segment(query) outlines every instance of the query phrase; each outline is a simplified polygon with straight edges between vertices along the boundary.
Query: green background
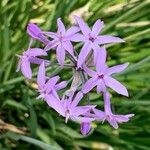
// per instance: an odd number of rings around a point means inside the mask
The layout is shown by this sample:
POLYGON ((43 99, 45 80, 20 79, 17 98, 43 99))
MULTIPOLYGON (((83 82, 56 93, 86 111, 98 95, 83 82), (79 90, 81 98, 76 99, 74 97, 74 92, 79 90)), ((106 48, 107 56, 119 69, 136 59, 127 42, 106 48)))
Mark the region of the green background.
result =
MULTIPOLYGON (((150 27, 150 0, 44 0, 1 0, 0 3, 0 74, 0 150, 24 150, 31 149, 38 150, 42 149, 47 150, 80 150, 84 149, 127 150, 150 150, 150 103, 149 99, 150 83, 150 27), (128 69, 115 77, 125 85, 128 89, 130 97, 128 98, 121 96, 112 91, 112 100, 113 107, 116 113, 126 114, 127 113, 134 113, 136 116, 127 123, 121 124, 119 129, 115 130, 106 123, 102 124, 96 122, 92 124, 93 129, 88 137, 83 137, 80 133, 79 125, 70 121, 66 125, 61 117, 52 110, 43 102, 35 99, 38 94, 34 89, 34 77, 33 81, 29 82, 25 80, 21 73, 17 73, 15 72, 18 60, 15 54, 21 54, 23 50, 28 48, 29 38, 26 32, 26 27, 29 22, 37 23, 43 30, 50 31, 56 31, 56 21, 58 17, 61 17, 66 26, 71 25, 72 19, 71 20, 73 14, 81 16, 86 20, 90 27, 98 18, 102 19, 105 23, 105 27, 101 33, 118 36, 124 39, 126 43, 107 46, 108 54, 108 65, 113 65, 126 62, 130 62, 128 69)), ((48 70, 48 74, 59 74, 64 79, 70 79, 72 71, 65 69, 62 72, 58 67, 53 67, 48 70)), ((97 104, 101 109, 103 106, 102 98, 94 91, 90 93, 91 104, 97 104)), ((34 46, 39 47, 43 46, 37 41, 34 46)), ((37 69, 35 66, 34 75, 36 75, 37 69)), ((52 54, 51 59, 56 57, 52 54)))

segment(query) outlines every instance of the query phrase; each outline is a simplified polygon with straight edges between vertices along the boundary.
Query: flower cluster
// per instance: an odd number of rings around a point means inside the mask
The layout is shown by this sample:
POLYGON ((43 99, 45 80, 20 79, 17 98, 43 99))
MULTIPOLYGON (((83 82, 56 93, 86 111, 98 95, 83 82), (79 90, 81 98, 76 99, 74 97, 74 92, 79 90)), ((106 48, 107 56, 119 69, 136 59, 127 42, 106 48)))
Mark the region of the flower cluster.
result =
POLYGON ((99 19, 93 25, 92 29, 79 17, 75 15, 76 24, 68 29, 66 29, 63 23, 59 17, 57 20, 57 25, 58 29, 56 33, 54 32, 47 32, 43 31, 36 25, 30 22, 27 27, 27 32, 31 38, 31 40, 28 49, 21 55, 16 55, 19 57, 19 61, 17 71, 21 70, 22 73, 26 79, 32 79, 32 72, 30 64, 37 64, 39 68, 37 76, 37 83, 38 87, 39 95, 36 99, 43 99, 47 103, 49 107, 54 109, 60 115, 65 118, 66 124, 68 120, 76 121, 80 123, 81 127, 81 134, 86 135, 91 131, 91 122, 96 121, 100 121, 102 122, 107 121, 110 125, 116 129, 118 128, 118 123, 127 122, 134 114, 121 115, 117 114, 113 114, 111 109, 110 98, 110 94, 107 89, 110 88, 119 94, 126 96, 128 96, 128 92, 125 86, 111 76, 114 74, 119 73, 125 69, 128 65, 128 63, 117 65, 112 67, 108 67, 106 63, 107 53, 105 46, 105 44, 113 43, 117 43, 124 42, 123 40, 117 37, 106 35, 99 35, 99 34, 104 26, 104 22, 99 19), (71 86, 62 96, 58 95, 58 91, 67 87, 68 82, 64 81, 58 82, 60 78, 58 75, 50 78, 46 76, 46 66, 51 66, 54 64, 52 62, 44 58, 51 50, 55 50, 58 63, 57 63, 62 69, 67 65, 74 69, 75 75, 74 73, 71 86), (102 94, 104 102, 104 110, 102 111, 98 109, 95 105, 91 105, 87 94, 96 87, 97 94, 102 94), (38 40, 44 44, 44 48, 32 48, 32 40, 38 40), (83 46, 79 52, 76 51, 73 42, 80 42, 83 46), (85 95, 88 100, 87 105, 81 106, 79 103, 85 95), (70 60, 71 64, 66 64, 65 61, 66 58, 70 60))

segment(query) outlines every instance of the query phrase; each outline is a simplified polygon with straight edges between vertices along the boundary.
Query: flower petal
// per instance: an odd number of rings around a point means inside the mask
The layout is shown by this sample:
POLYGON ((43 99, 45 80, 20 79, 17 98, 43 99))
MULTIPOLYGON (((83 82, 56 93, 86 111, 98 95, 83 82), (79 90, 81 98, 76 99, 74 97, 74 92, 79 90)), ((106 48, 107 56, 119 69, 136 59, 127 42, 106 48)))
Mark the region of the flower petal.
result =
POLYGON ((76 16, 74 17, 78 24, 83 34, 87 37, 88 37, 90 32, 91 32, 91 29, 89 27, 80 17, 76 16))
POLYGON ((100 49, 99 47, 99 52, 97 54, 96 68, 96 71, 99 73, 104 73, 106 69, 106 61, 107 53, 105 47, 101 47, 100 49))
POLYGON ((44 51, 47 51, 56 47, 60 42, 57 40, 53 40, 51 41, 45 46, 44 51))
POLYGON ((115 79, 111 77, 107 76, 109 77, 104 78, 104 79, 106 86, 110 87, 111 88, 118 93, 125 96, 128 96, 128 92, 125 86, 124 86, 119 82, 115 79))
POLYGON ((37 48, 32 48, 28 50, 24 53, 26 53, 30 56, 34 57, 39 56, 46 56, 47 54, 43 49, 37 48))
POLYGON ((62 66, 64 65, 65 55, 65 50, 61 44, 57 46, 56 53, 58 63, 62 66))
POLYGON ((97 84, 97 79, 98 78, 95 77, 91 78, 86 82, 82 88, 82 92, 85 94, 92 90, 97 84))
POLYGON ((90 43, 85 43, 81 50, 79 55, 77 64, 78 68, 81 67, 81 66, 84 62, 85 61, 87 56, 89 53, 91 49, 91 47, 90 43))
POLYGON ((30 67, 30 63, 28 59, 29 58, 23 58, 21 61, 21 70, 23 74, 27 79, 31 79, 32 75, 32 72, 30 67))
POLYGON ((70 37, 70 39, 71 41, 76 42, 81 42, 81 41, 85 42, 86 40, 86 39, 82 34, 78 33, 73 35, 70 37))
POLYGON ((30 63, 37 64, 42 64, 40 63, 44 62, 46 66, 50 65, 50 61, 43 59, 35 57, 30 57, 29 59, 30 63))
POLYGON ((66 31, 65 28, 65 27, 62 21, 61 22, 61 18, 59 18, 57 19, 58 33, 64 35, 66 31))
POLYGON ((51 78, 46 82, 46 86, 45 87, 48 94, 52 89, 53 89, 60 78, 59 76, 55 76, 51 78))
POLYGON ((118 43, 125 42, 125 41, 118 37, 111 36, 107 35, 101 35, 100 37, 99 35, 95 41, 97 41, 95 42, 101 45, 102 44, 114 43, 118 43))
POLYGON ((99 19, 98 19, 93 26, 92 30, 91 35, 92 36, 96 37, 100 32, 104 25, 104 22, 99 19))
POLYGON ((96 116, 95 115, 95 119, 100 121, 104 121, 106 116, 104 112, 95 108, 94 110, 93 108, 93 112, 94 112, 96 116))
POLYGON ((110 99, 110 95, 107 91, 106 93, 103 93, 104 101, 104 108, 106 115, 109 115, 107 116, 112 115, 111 106, 110 99))
POLYGON ((63 81, 55 85, 55 87, 56 91, 64 88, 67 86, 67 81, 63 81))
POLYGON ((54 39, 58 39, 58 35, 56 33, 52 32, 41 32, 44 34, 54 39))
POLYGON ((90 122, 94 121, 94 118, 86 117, 75 117, 71 118, 72 120, 82 122, 90 122))
POLYGON ((75 34, 80 31, 79 27, 75 26, 73 26, 67 30, 65 36, 65 37, 69 37, 69 38, 75 34))
POLYGON ((80 101, 83 97, 83 93, 82 92, 78 92, 75 97, 71 104, 72 109, 73 108, 77 106, 80 101))
POLYGON ((61 103, 60 100, 56 99, 52 94, 48 94, 50 95, 47 95, 45 99, 46 99, 47 104, 60 114, 60 115, 65 116, 65 112, 61 103))
POLYGON ((74 49, 72 43, 69 41, 64 41, 66 42, 62 42, 63 48, 69 52, 73 57, 74 55, 74 49))
POLYGON ((73 112, 75 116, 78 116, 83 115, 94 107, 90 106, 92 107, 81 106, 77 106, 79 107, 74 108, 73 112))
POLYGON ((83 67, 82 67, 87 74, 91 77, 96 76, 98 74, 96 72, 88 68, 87 68, 85 64, 83 64, 83 67))
POLYGON ((102 81, 104 80, 100 80, 99 82, 98 80, 97 89, 97 93, 104 92, 102 93, 106 92, 106 87, 104 82, 102 81))
POLYGON ((126 67, 130 64, 129 63, 125 63, 125 64, 118 65, 111 67, 107 69, 107 73, 105 74, 110 75, 111 75, 115 73, 118 73, 122 71, 126 68, 128 68, 126 67))
POLYGON ((40 89, 44 88, 45 83, 46 79, 45 74, 45 66, 44 62, 42 62, 39 68, 38 74, 37 77, 37 82, 40 89))
POLYGON ((113 118, 108 117, 107 120, 110 125, 114 128, 117 129, 118 128, 118 124, 116 120, 113 118))

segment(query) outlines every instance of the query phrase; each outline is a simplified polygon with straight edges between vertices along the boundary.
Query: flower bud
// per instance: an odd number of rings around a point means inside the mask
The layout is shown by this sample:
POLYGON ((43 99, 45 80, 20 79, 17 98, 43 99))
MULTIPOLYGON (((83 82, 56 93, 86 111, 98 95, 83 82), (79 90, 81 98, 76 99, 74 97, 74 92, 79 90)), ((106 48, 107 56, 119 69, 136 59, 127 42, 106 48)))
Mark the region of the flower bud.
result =
POLYGON ((91 126, 89 122, 83 122, 82 121, 80 130, 82 134, 82 135, 86 136, 90 131, 91 130, 91 126))

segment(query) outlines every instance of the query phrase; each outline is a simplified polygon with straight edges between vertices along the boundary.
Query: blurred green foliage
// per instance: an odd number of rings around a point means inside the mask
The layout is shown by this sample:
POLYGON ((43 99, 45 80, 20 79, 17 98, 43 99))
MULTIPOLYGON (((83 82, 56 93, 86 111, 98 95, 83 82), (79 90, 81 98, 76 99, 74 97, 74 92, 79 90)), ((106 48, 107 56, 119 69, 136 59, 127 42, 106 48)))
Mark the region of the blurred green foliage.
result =
MULTIPOLYGON (((22 150, 33 149, 38 150, 42 149, 47 150, 79 150, 83 149, 130 150, 150 150, 150 104, 149 97, 150 85, 150 27, 150 0, 1 0, 0 3, 0 86, 0 150, 22 150), (115 110, 115 112, 123 114, 128 113, 135 113, 135 117, 130 122, 120 125, 120 129, 116 130, 112 129, 108 124, 93 123, 93 129, 91 133, 88 137, 83 137, 79 132, 79 124, 77 124, 70 122, 66 125, 61 117, 48 107, 44 102, 36 100, 37 92, 33 89, 33 85, 24 80, 23 76, 19 73, 15 73, 17 60, 15 55, 20 53, 28 47, 29 37, 27 36, 26 29, 27 24, 31 21, 38 24, 42 29, 47 30, 56 31, 56 19, 60 16, 68 27, 71 23, 73 14, 80 15, 87 21, 90 26, 99 18, 103 20, 106 26, 103 30, 104 33, 118 36, 126 40, 126 43, 107 46, 109 56, 108 57, 108 64, 111 65, 127 62, 131 62, 128 69, 116 77, 127 86, 130 94, 130 98, 125 98, 114 93, 113 94, 112 102, 115 110)), ((90 94, 91 104, 96 104, 100 107, 102 107, 102 101, 99 95, 94 92, 90 94)), ((71 76, 71 71, 67 69, 61 74, 63 79, 69 79, 71 76)), ((60 69, 53 67, 48 69, 48 73, 51 74, 60 73, 60 69)), ((38 42, 34 46, 41 46, 38 42)), ((36 75, 36 67, 35 69, 34 75, 36 75)), ((80 46, 77 47, 79 50, 80 46)))

